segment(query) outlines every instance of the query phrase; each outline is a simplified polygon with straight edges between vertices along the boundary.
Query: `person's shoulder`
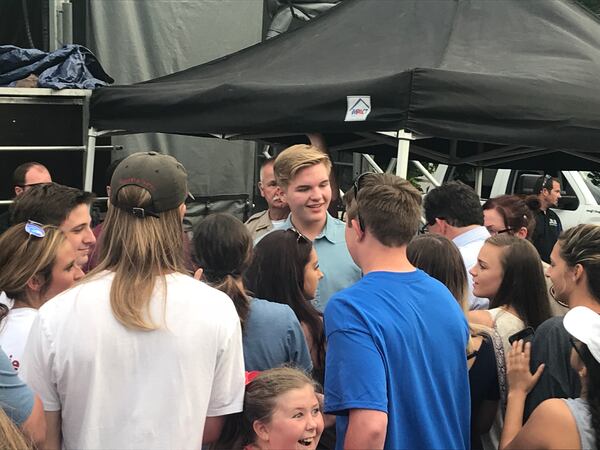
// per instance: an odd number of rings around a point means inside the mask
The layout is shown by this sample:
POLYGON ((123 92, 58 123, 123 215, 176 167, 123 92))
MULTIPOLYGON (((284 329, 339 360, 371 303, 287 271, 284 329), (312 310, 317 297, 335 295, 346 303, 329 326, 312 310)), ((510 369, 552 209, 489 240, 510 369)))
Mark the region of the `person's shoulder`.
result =
POLYGON ((197 280, 192 276, 182 273, 175 273, 167 276, 167 283, 169 292, 169 296, 177 295, 178 296, 184 296, 195 301, 200 298, 205 302, 208 301, 231 303, 231 299, 226 294, 202 281, 197 280))
POLYGON ((247 225, 248 225, 258 220, 264 216, 266 213, 267 215, 268 210, 264 210, 259 212, 258 212, 249 217, 245 223, 247 225))
POLYGON ((574 419, 568 404, 568 399, 560 398, 549 398, 540 403, 534 410, 528 420, 534 423, 541 423, 551 427, 555 425, 563 426, 567 424, 570 419, 574 423, 574 419))
POLYGON ((262 299, 254 299, 251 301, 250 308, 251 314, 259 315, 262 320, 273 320, 273 324, 280 323, 284 319, 288 319, 291 317, 295 317, 293 310, 287 305, 269 301, 262 299))
POLYGON ((554 219, 558 222, 561 223, 559 215, 551 208, 548 208, 548 217, 550 217, 554 219))
POLYGON ((545 333, 556 332, 566 332, 563 323, 563 316, 552 317, 547 319, 538 326, 536 330, 536 335, 545 333))

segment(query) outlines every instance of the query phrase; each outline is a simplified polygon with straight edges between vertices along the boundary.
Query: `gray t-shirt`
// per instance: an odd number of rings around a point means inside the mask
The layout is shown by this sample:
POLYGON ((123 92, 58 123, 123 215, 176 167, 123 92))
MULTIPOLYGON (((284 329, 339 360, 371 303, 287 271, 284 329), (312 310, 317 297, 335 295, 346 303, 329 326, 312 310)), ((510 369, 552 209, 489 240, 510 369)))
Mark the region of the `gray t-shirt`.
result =
POLYGON ((291 308, 287 305, 281 304, 260 299, 250 299, 250 313, 246 320, 243 335, 243 346, 245 366, 246 371, 260 371, 281 366, 283 364, 290 364, 308 372, 312 370, 312 364, 309 350, 299 322, 291 308))
POLYGON ((575 420, 580 439, 582 449, 597 449, 596 442, 595 432, 592 425, 592 420, 591 413, 588 402, 581 398, 573 399, 567 398, 569 399, 564 399, 575 420))
POLYGON ((21 425, 31 414, 34 403, 34 396, 30 388, 19 378, 8 357, 0 347, 0 405, 9 418, 11 418, 17 425, 21 425))

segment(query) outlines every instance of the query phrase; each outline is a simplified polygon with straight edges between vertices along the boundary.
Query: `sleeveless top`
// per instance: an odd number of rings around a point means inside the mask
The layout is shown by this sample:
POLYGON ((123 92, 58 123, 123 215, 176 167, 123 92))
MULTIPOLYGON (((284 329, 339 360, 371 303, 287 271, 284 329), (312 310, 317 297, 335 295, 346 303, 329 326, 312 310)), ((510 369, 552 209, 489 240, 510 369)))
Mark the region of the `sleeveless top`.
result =
POLYGON ((520 331, 526 327, 525 323, 518 317, 502 308, 496 308, 488 310, 494 322, 494 328, 498 333, 502 340, 505 355, 508 355, 512 347, 508 340, 510 336, 520 331))
POLYGON ((568 398, 564 400, 575 420, 580 439, 582 449, 593 449, 597 448, 596 445, 595 433, 592 424, 591 414, 588 403, 585 399, 579 398, 574 399, 568 398))
POLYGON ((494 322, 494 331, 497 338, 494 343, 494 348, 496 355, 496 361, 498 365, 498 380, 500 395, 500 400, 495 419, 489 432, 481 436, 481 440, 484 450, 498 450, 500 438, 504 423, 504 416, 506 405, 507 392, 506 373, 505 359, 512 347, 507 338, 526 327, 525 323, 518 317, 502 308, 501 307, 488 310, 494 322))

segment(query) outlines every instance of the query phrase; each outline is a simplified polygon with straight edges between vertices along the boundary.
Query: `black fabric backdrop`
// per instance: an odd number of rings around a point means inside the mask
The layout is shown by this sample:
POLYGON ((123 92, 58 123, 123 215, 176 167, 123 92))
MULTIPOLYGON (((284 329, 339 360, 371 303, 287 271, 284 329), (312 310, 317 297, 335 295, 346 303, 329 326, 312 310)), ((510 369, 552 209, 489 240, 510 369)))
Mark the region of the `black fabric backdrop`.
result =
POLYGON ((305 132, 322 132, 332 147, 340 146, 370 153, 395 153, 395 140, 373 132, 406 129, 420 138, 410 147, 414 157, 454 164, 465 163, 494 167, 511 167, 589 169, 600 161, 596 151, 600 136, 600 24, 595 16, 568 0, 346 0, 304 27, 212 62, 140 84, 101 88, 94 92, 91 106, 92 124, 99 129, 118 129, 130 132, 158 132, 193 135, 215 135, 287 143, 295 142, 305 132), (347 96, 370 96, 371 110, 366 121, 346 122, 347 96))

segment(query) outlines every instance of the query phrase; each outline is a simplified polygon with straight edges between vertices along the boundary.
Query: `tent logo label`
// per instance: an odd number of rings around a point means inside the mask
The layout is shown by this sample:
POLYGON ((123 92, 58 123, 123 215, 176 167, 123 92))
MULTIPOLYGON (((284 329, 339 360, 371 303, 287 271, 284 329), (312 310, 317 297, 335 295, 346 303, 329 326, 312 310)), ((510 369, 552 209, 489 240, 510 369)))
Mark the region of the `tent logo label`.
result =
POLYGON ((354 121, 365 121, 371 111, 371 100, 370 96, 347 96, 347 110, 345 118, 345 122, 354 121))

